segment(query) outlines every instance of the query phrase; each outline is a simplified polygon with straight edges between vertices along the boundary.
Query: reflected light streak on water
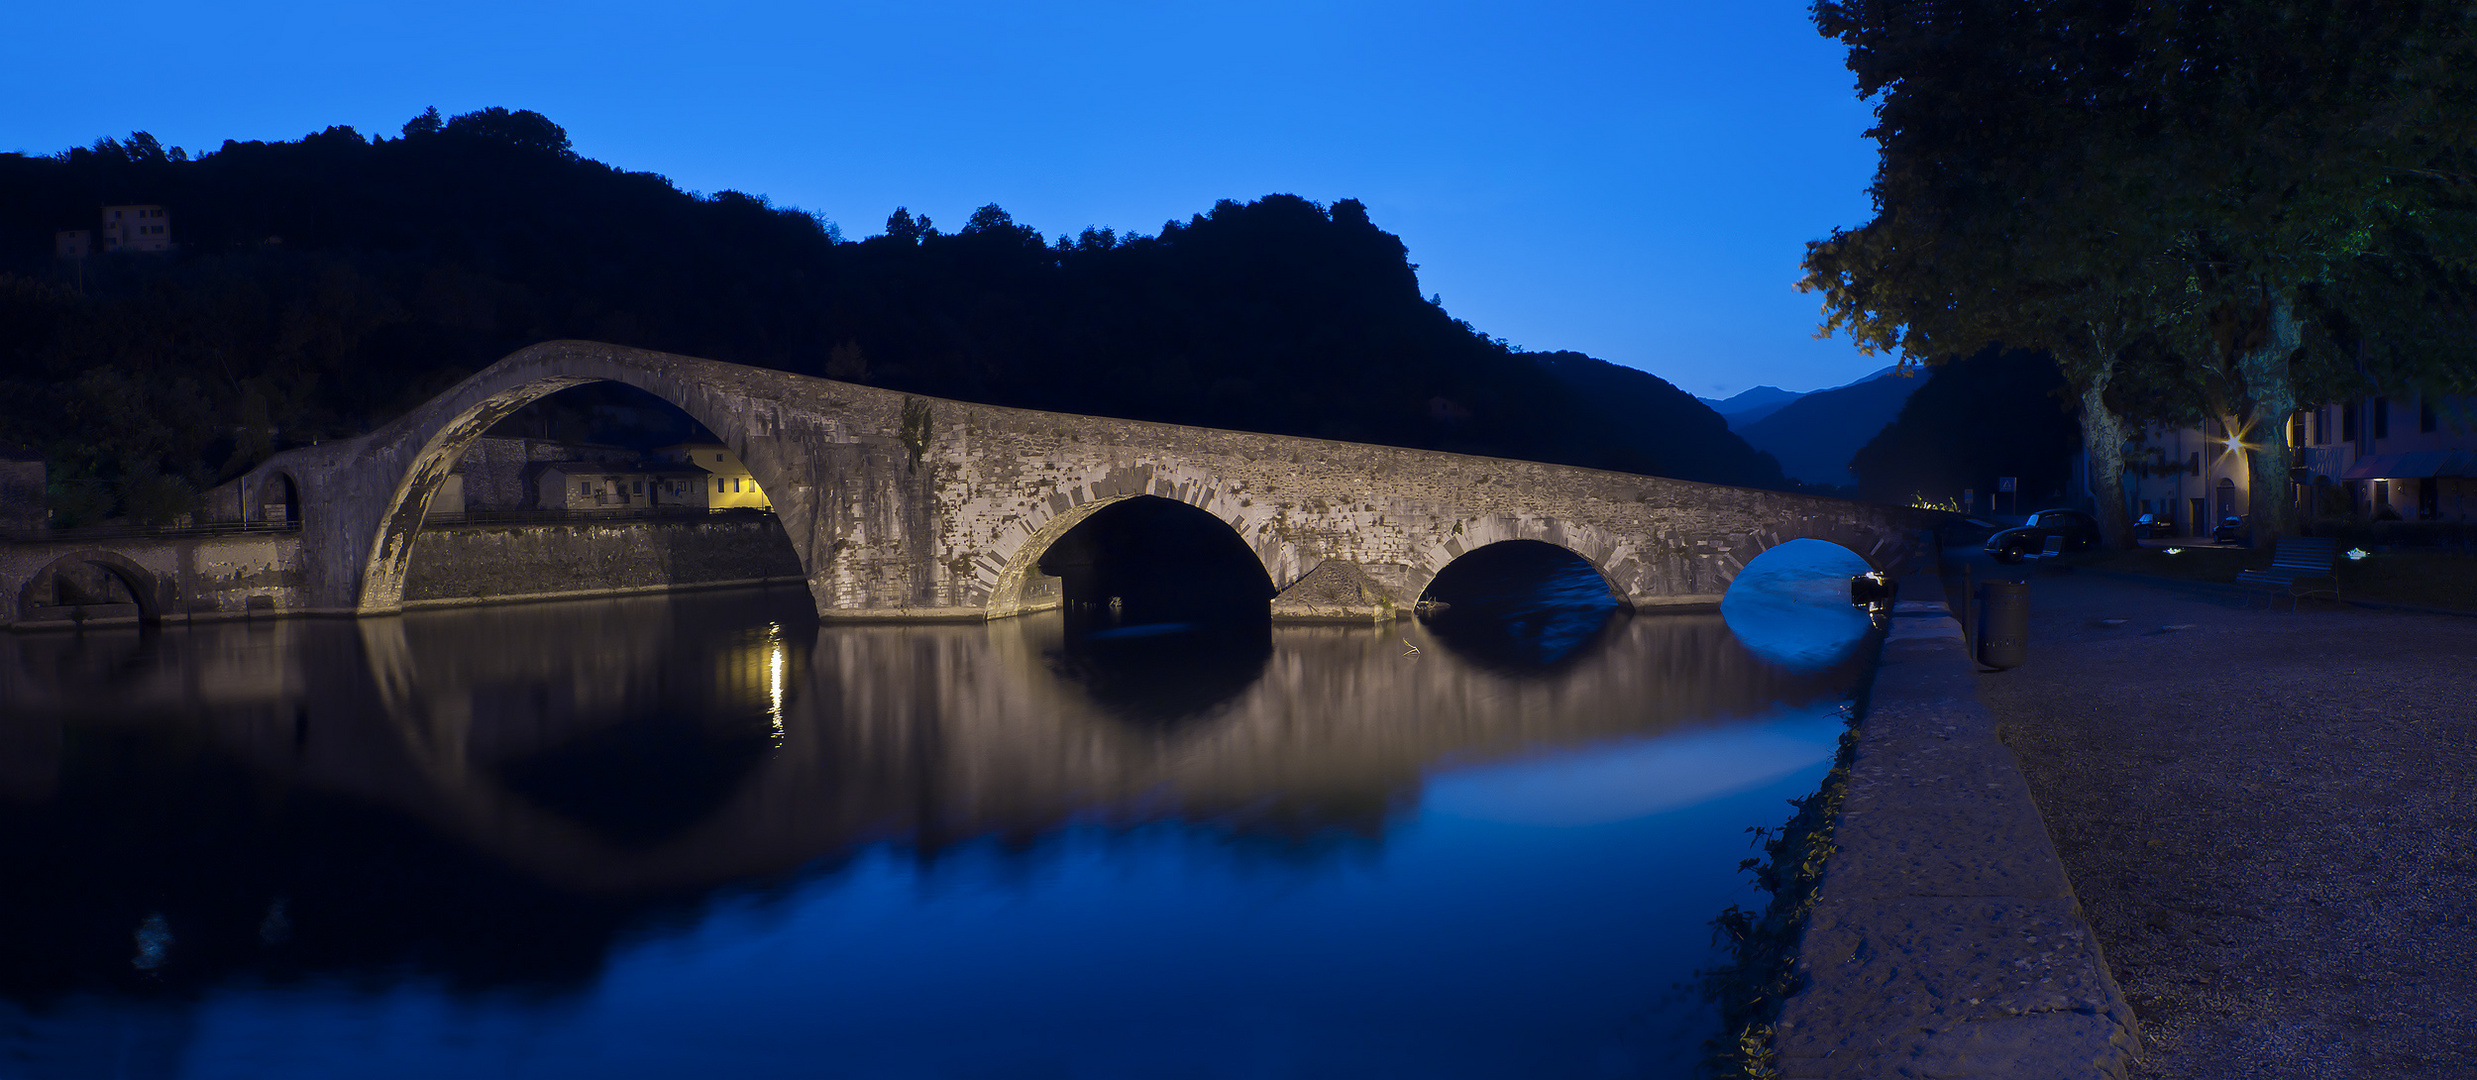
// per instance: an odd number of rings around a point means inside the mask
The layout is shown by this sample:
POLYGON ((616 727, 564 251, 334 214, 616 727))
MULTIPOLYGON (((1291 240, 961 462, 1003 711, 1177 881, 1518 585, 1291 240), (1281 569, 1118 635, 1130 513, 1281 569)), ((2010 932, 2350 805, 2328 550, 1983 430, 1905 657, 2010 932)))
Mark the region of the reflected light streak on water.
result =
POLYGON ((309 621, 0 640, 0 675, 27 709, 0 720, 1 898, 0 1056, 31 1077, 80 1076, 133 1060, 164 1076, 870 1076, 1670 1076, 1692 1062, 1711 1015, 1682 985, 1711 958, 1706 920, 1729 903, 1754 903, 1737 871, 1747 825, 1776 824, 1828 765, 1853 669, 1788 669, 1747 648, 1714 615, 1617 618, 1555 654, 1551 668, 1503 669, 1410 623, 1074 643, 1054 616, 980 626, 822 627, 802 623, 803 590, 430 613, 355 624, 309 621), (131 963, 132 926, 179 927, 180 947, 162 949, 131 963))
POLYGON ((786 660, 785 648, 782 638, 782 626, 778 623, 769 623, 767 627, 768 709, 769 720, 775 741, 780 744, 786 736, 784 721, 785 668, 786 660))

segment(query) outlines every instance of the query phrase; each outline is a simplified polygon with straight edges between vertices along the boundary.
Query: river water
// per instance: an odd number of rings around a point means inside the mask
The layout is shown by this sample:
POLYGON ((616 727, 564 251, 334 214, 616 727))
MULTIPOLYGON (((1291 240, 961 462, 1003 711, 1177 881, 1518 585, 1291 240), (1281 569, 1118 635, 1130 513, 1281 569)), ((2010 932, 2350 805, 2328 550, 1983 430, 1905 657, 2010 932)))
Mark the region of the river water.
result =
POLYGON ((1501 612, 1475 600, 1441 622, 1369 627, 1068 627, 1057 613, 984 625, 816 626, 804 592, 753 590, 428 613, 365 621, 296 620, 0 639, 0 1077, 1596 1077, 1684 1075, 1716 1023, 1690 984, 1714 959, 1707 920, 1732 902, 1750 906, 1748 826, 1777 825, 1829 767, 1847 696, 1871 654, 1863 623, 1822 573, 1723 615, 1613 616, 1582 603, 1501 612))

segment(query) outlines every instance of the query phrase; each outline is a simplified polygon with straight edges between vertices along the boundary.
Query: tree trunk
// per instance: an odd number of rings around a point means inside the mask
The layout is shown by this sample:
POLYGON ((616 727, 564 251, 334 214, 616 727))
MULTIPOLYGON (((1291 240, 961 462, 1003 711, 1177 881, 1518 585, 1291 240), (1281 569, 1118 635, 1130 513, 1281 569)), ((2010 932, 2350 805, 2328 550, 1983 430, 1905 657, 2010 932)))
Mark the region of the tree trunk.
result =
POLYGON ((2268 546, 2280 536, 2293 535, 2296 529, 2295 505, 2290 493, 2290 471, 2295 458, 2287 440, 2287 429, 2296 406, 2290 359, 2301 343, 2300 328, 2288 297, 2276 292, 2267 300, 2261 334, 2237 359, 2237 370, 2242 380, 2251 427, 2240 437, 2249 468, 2247 517, 2254 546, 2268 546))
POLYGON ((2094 377, 2080 383, 2081 424, 2090 488, 2096 502, 2095 513, 2100 529, 2102 546, 2113 549, 2128 549, 2137 546, 2123 485, 2125 436, 2122 421, 2104 402, 2104 393, 2113 373, 2113 361, 2098 366, 2094 377))

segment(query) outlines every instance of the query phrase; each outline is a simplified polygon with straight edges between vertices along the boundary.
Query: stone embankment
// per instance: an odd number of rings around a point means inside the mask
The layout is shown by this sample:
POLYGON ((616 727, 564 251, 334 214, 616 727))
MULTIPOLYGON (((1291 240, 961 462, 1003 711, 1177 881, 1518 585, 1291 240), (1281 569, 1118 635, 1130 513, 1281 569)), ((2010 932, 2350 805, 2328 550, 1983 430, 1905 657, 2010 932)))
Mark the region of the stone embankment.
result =
POLYGON ((806 580, 795 554, 773 517, 750 515, 684 521, 636 520, 550 524, 434 524, 424 529, 405 583, 405 607, 420 608, 601 596, 806 580))
MULTIPOLYGON (((408 577, 407 607, 438 607, 588 597, 805 580, 796 555, 772 516, 718 515, 708 518, 484 524, 434 524, 422 531, 408 577)), ((0 629, 73 629, 147 621, 165 624, 289 615, 344 615, 349 609, 321 609, 310 605, 299 530, 257 529, 0 542, 0 580, 17 583, 16 596, 0 597, 0 629)))
POLYGON ((1934 574, 1906 579, 1860 727, 1835 835, 1797 961, 1802 988, 1783 1004, 1775 1042, 1782 1074, 1791 1077, 2124 1077, 2139 1042, 2134 1017, 2111 975, 2012 751, 1997 739, 1994 718, 1977 698, 1973 663, 1934 574))

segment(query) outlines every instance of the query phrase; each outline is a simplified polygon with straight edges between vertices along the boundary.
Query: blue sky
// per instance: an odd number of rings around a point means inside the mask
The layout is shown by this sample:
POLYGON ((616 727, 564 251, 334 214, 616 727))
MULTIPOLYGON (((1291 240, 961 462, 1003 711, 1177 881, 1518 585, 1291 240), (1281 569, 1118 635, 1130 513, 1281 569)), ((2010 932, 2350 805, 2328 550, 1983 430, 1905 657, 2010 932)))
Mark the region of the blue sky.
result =
POLYGON ((0 149, 46 153, 139 129, 195 151, 232 139, 290 139, 335 123, 389 135, 428 105, 449 115, 493 105, 539 110, 567 128, 580 153, 704 192, 733 188, 827 215, 854 238, 875 233, 898 204, 952 229, 987 202, 1052 235, 1098 225, 1149 233, 1225 199, 1286 192, 1323 202, 1356 197, 1409 247, 1424 289, 1478 328, 1531 350, 1573 349, 1651 371, 1706 397, 1767 383, 1801 391, 1847 382, 1883 365, 1840 339, 1814 340, 1817 300, 1793 290, 1804 242, 1865 219, 1872 148, 1837 45, 1816 35, 1800 2, 1627 4, 1086 2, 1078 4, 493 2, 184 2, 6 5, 0 17, 0 149))

